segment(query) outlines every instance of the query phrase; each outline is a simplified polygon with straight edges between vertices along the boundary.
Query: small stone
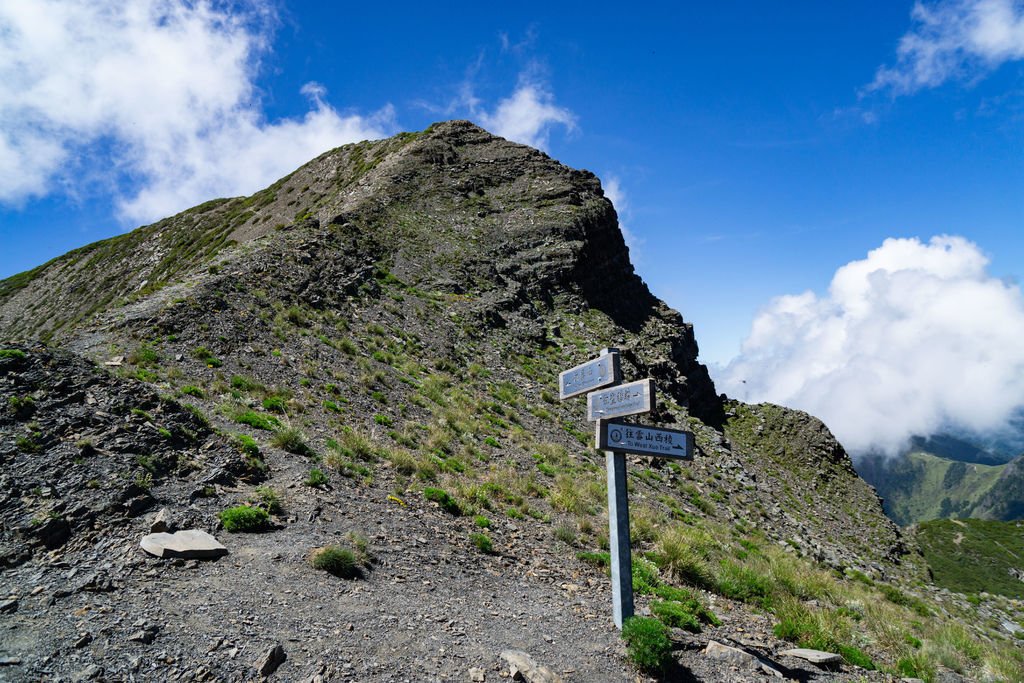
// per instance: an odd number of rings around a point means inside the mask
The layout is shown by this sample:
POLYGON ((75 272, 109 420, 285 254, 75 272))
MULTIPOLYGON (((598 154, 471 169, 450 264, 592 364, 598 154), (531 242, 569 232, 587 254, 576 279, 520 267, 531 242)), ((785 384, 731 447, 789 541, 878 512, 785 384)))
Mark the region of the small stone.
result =
POLYGON ((287 656, 282 645, 278 644, 268 650, 261 660, 257 662, 255 666, 261 676, 267 677, 276 671, 280 665, 286 661, 287 656))
POLYGON ((499 655, 509 664, 510 674, 513 680, 522 680, 528 683, 562 683, 563 679, 546 666, 538 665, 528 653, 517 650, 505 650, 499 655))
POLYGON ((78 672, 72 677, 72 681, 84 681, 93 680, 101 676, 104 670, 100 666, 93 664, 78 672))
POLYGON ((841 663, 842 659, 841 655, 812 649, 800 648, 786 650, 779 654, 783 656, 789 656, 799 658, 818 665, 828 665, 841 663))
POLYGON ((474 667, 469 669, 469 680, 473 683, 482 683, 486 680, 486 676, 485 672, 482 668, 474 667))
POLYGON ((20 665, 22 662, 21 658, 17 657, 9 656, 4 657, 0 657, 0 666, 11 666, 20 665))
POLYGON ((73 646, 77 649, 84 647, 89 644, 92 640, 92 635, 87 632, 82 632, 80 636, 75 642, 73 646))
POLYGON ((128 638, 129 641, 140 642, 144 644, 148 644, 152 643, 156 635, 156 631, 151 629, 142 629, 131 634, 128 638))
POLYGON ((198 530, 183 530, 173 534, 163 533, 154 533, 143 537, 140 543, 140 547, 147 552, 160 558, 210 559, 220 557, 227 554, 227 549, 212 536, 204 531, 198 530))
POLYGON ((170 514, 167 508, 162 508, 155 516, 151 524, 150 529, 151 533, 168 533, 172 531, 172 522, 170 514))
POLYGON ((12 613, 18 610, 18 599, 8 599, 6 600, 0 601, 0 613, 12 613))
POLYGON ((124 355, 118 355, 112 357, 103 363, 106 366, 116 367, 122 365, 124 360, 124 355))

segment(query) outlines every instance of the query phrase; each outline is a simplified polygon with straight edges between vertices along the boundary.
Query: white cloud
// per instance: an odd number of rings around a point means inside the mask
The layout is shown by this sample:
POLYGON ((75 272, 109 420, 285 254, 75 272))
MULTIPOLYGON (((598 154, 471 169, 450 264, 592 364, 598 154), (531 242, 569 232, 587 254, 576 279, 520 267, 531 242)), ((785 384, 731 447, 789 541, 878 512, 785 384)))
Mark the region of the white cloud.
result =
POLYGON ((976 245, 960 237, 939 235, 925 244, 915 239, 889 239, 865 257, 837 269, 825 298, 811 292, 774 299, 756 318, 739 356, 715 377, 720 388, 740 400, 768 401, 803 409, 823 419, 847 448, 856 453, 878 450, 894 454, 914 435, 930 435, 942 430, 962 429, 985 434, 1005 428, 1011 414, 1024 405, 1024 298, 1019 287, 988 275, 988 261, 976 245))
POLYGON ((576 129, 576 118, 572 111, 554 104, 554 96, 542 83, 532 80, 521 80, 515 91, 508 97, 500 101, 493 112, 482 111, 474 112, 484 127, 502 137, 545 150, 553 126, 560 125, 571 131, 576 129))
POLYGON ((897 50, 897 63, 893 66, 880 67, 868 90, 890 90, 897 94, 906 94, 937 86, 948 80, 958 78, 975 78, 1007 62, 1024 58, 1024 7, 1019 0, 950 0, 936 4, 916 3, 912 11, 913 28, 901 38, 897 50))
POLYGON ((117 0, 0 0, 0 203, 14 204, 53 192, 62 182, 74 186, 78 177, 131 178, 131 186, 123 191, 118 207, 126 219, 140 222, 160 217, 215 196, 246 194, 261 188, 326 149, 348 142, 384 136, 395 127, 390 106, 370 116, 343 115, 324 102, 325 90, 315 83, 302 88, 311 101, 310 110, 300 118, 266 121, 254 83, 261 55, 268 50, 274 14, 268 4, 255 0, 232 15, 209 2, 178 0, 137 0, 128 4, 117 0), (104 169, 95 161, 108 148, 117 160, 116 167, 104 169))
POLYGON ((630 208, 628 197, 618 177, 609 174, 603 182, 603 188, 606 196, 612 203, 618 216, 619 224, 624 240, 632 255, 634 263, 637 259, 639 249, 643 242, 626 224, 630 208))

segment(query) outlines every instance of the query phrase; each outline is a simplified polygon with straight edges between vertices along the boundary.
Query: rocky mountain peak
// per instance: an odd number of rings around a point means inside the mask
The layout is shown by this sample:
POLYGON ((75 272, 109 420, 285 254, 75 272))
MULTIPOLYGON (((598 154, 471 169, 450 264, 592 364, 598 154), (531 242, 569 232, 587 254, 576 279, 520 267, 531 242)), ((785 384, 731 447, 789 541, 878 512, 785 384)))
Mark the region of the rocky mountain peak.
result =
POLYGON ((834 629, 813 642, 843 647, 841 681, 874 656, 891 668, 900 655, 890 619, 912 629, 911 596, 893 606, 874 583, 912 585, 925 575, 921 560, 824 426, 809 415, 770 405, 748 406, 719 397, 699 356, 692 326, 650 292, 633 268, 613 209, 596 177, 460 120, 331 150, 250 197, 214 200, 130 233, 90 245, 0 283, 0 560, 8 571, 10 638, 0 641, 27 677, 244 679, 273 675, 295 680, 499 679, 526 665, 592 681, 637 677, 608 618, 606 471, 580 401, 557 401, 557 373, 591 358, 602 346, 620 347, 625 379, 655 379, 658 409, 638 420, 694 433, 696 456, 686 463, 631 456, 627 467, 639 609, 671 623, 676 679, 723 680, 736 674, 736 661, 803 679, 820 675, 784 653, 804 638, 803 625, 834 629), (170 520, 224 558, 167 558, 170 520), (787 615, 793 629, 775 629, 771 619, 787 615))

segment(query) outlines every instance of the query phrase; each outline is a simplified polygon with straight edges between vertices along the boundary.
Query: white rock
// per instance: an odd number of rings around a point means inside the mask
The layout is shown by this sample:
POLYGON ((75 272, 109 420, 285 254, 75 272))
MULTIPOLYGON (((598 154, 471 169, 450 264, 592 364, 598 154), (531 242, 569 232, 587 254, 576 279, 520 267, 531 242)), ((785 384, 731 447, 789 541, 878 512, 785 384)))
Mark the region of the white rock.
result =
POLYGON ((139 544, 141 548, 152 555, 163 558, 206 559, 216 558, 228 554, 227 549, 208 533, 200 530, 182 530, 173 534, 165 533, 155 533, 144 536, 139 544))
POLYGON ((785 650, 779 655, 796 657, 819 665, 839 664, 842 660, 841 656, 837 654, 811 649, 801 648, 785 650))

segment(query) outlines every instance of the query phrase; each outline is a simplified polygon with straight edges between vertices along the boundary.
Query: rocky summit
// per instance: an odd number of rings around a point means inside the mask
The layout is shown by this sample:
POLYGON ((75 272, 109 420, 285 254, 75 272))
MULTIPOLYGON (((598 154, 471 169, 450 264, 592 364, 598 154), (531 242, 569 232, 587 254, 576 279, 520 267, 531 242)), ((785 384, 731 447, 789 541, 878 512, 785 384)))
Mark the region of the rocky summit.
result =
POLYGON ((634 271, 614 211, 595 175, 563 166, 539 151, 500 139, 468 122, 454 120, 419 132, 333 149, 252 197, 215 200, 127 234, 81 248, 0 283, 0 590, 0 680, 608 681, 647 680, 746 681, 780 677, 799 680, 1019 680, 1021 658, 1011 625, 1021 618, 1019 603, 995 597, 972 600, 934 588, 918 547, 883 515, 881 503, 820 420, 774 405, 746 405, 719 396, 699 356, 692 326, 652 294, 634 271), (605 463, 580 399, 558 401, 557 373, 592 358, 605 346, 620 349, 625 380, 653 378, 658 401, 644 422, 694 433, 696 456, 684 462, 628 457, 636 618, 620 633, 611 620, 605 463))

